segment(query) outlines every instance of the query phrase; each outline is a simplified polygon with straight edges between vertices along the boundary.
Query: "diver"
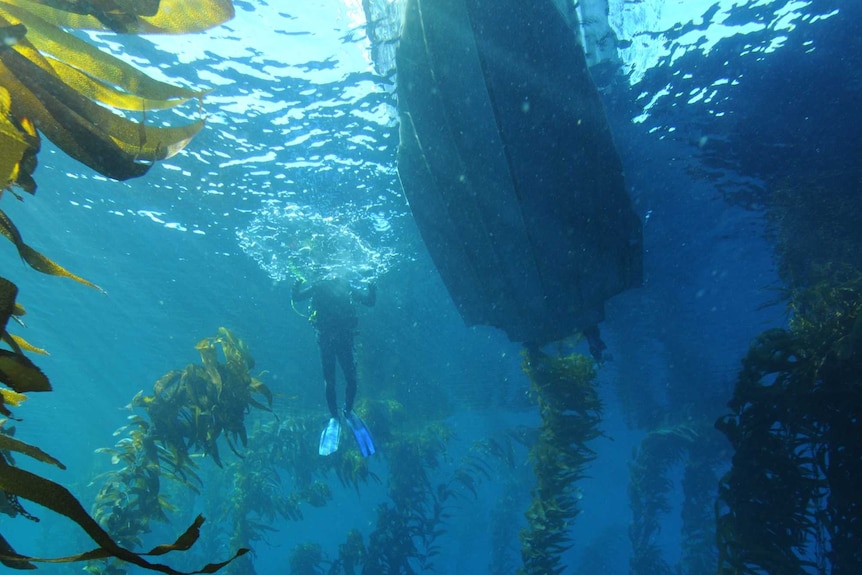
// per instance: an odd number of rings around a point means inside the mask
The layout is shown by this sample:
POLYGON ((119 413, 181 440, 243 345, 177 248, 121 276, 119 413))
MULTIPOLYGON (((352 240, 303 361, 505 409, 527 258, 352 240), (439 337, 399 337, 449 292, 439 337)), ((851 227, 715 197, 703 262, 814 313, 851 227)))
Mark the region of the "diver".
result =
POLYGON ((310 298, 311 315, 309 319, 316 329, 325 385, 325 395, 331 417, 320 438, 319 455, 329 455, 338 449, 341 427, 336 398, 336 361, 340 364, 346 384, 346 396, 343 415, 355 437, 363 456, 367 457, 376 451, 370 433, 363 422, 352 410, 357 390, 357 376, 354 358, 354 338, 358 324, 355 304, 360 303, 367 306, 373 306, 376 300, 376 286, 371 282, 366 289, 357 288, 344 278, 336 275, 330 275, 321 280, 307 283, 299 278, 292 288, 292 301, 302 301, 310 298))

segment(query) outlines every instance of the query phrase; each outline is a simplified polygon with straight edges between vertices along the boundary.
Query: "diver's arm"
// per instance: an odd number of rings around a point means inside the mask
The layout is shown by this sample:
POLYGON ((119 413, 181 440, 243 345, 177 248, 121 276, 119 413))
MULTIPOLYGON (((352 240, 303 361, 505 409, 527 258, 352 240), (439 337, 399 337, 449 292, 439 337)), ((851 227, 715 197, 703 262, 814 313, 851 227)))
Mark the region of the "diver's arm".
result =
POLYGON ((301 279, 297 279, 293 286, 291 294, 293 301, 302 301, 308 299, 311 295, 315 286, 312 284, 307 285, 305 281, 301 279))

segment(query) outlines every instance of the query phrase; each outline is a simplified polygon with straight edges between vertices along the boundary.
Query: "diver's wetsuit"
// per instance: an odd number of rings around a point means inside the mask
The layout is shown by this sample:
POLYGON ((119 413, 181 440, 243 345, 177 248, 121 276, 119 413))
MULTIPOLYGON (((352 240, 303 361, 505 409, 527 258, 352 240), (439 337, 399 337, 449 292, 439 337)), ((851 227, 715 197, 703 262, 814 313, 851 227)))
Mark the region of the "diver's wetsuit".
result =
POLYGON ((333 418, 338 416, 335 385, 336 375, 336 359, 341 366, 346 383, 346 396, 345 409, 348 413, 352 410, 357 388, 356 368, 353 355, 353 343, 358 321, 355 306, 355 302, 368 306, 373 306, 376 300, 375 284, 370 284, 367 290, 361 290, 354 287, 345 279, 336 277, 315 282, 307 286, 300 280, 293 286, 292 295, 295 302, 311 298, 312 315, 310 319, 316 328, 325 384, 327 405, 333 418))

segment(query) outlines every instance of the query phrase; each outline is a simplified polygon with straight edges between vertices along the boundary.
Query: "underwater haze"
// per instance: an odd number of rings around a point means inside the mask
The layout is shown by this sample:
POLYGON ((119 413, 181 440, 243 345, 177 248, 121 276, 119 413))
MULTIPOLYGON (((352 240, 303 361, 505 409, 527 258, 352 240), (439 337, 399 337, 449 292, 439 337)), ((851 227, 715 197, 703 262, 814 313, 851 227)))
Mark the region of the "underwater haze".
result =
MULTIPOLYGON (((628 195, 643 226, 643 284, 609 299, 600 329, 608 350, 598 363, 578 336, 544 349, 551 356, 582 358, 595 373, 578 379, 602 401, 584 463, 564 493, 577 510, 537 506, 536 443, 549 424, 522 346, 491 326, 466 326, 428 252, 399 182, 397 72, 382 65, 368 19, 373 5, 397 19, 396 0, 235 1, 236 17, 209 31, 179 36, 81 34, 86 40, 162 80, 211 91, 179 120, 203 114, 207 126, 180 152, 134 180, 113 181, 76 162, 45 138, 39 157, 37 194, 20 202, 5 193, 2 207, 29 244, 70 271, 100 286, 105 293, 27 268, 10 245, 0 251, 4 274, 17 284, 26 327, 8 327, 51 355, 30 357, 52 381, 53 392, 33 395, 14 411, 17 438, 44 449, 67 465, 63 471, 16 456, 16 463, 63 484, 95 515, 121 464, 104 451, 127 437, 130 416, 151 417, 142 399, 165 374, 202 362, 201 340, 213 337, 219 362, 227 361, 225 328, 249 350, 248 372, 272 393, 271 411, 263 392, 243 411, 246 438, 226 431, 209 446, 186 446, 199 481, 160 480, 167 522, 152 514, 137 551, 176 539, 200 512, 207 517, 196 547, 157 559, 186 571, 229 558, 242 545, 253 551, 223 569, 234 573, 540 573, 540 567, 524 567, 525 536, 539 514, 563 513, 562 546, 531 549, 564 573, 657 574, 774 573, 862 573, 860 554, 840 547, 840 516, 862 514, 861 494, 828 486, 798 508, 824 523, 799 528, 800 537, 745 549, 757 523, 792 532, 775 505, 749 510, 759 493, 743 474, 763 452, 740 443, 749 401, 741 395, 743 360, 760 334, 779 329, 801 339, 800 319, 816 307, 805 291, 840 280, 847 307, 856 310, 862 209, 862 45, 862 3, 833 0, 582 0, 581 12, 608 9, 599 27, 613 32, 613 49, 590 49, 594 12, 578 28, 622 163, 628 195), (318 348, 307 304, 290 300, 295 279, 316 280, 335 273, 378 288, 376 306, 358 308, 358 408, 378 442, 378 453, 363 460, 347 429, 332 460, 317 454, 317 441, 328 419, 318 348)), ((77 525, 29 501, 21 502, 40 522, 0 514, 3 535, 18 553, 39 557, 69 556, 96 547, 77 525)), ((811 451, 826 451, 858 430, 859 416, 842 427, 802 416, 775 418, 764 425, 787 425, 785 437, 807 437, 812 428, 830 431, 811 451)), ((833 358, 858 361, 862 321, 854 316, 833 358)), ((762 369, 761 388, 777 383, 805 353, 788 354, 787 364, 762 369)), ((834 369, 853 381, 838 405, 859 406, 858 371, 834 369)), ((807 460, 794 462, 808 481, 833 479, 807 460)), ((83 563, 39 564, 41 573, 78 573, 83 563)), ((117 483, 123 499, 110 502, 120 508, 138 495, 117 483)), ((762 488, 790 499, 785 483, 762 488)), ((339 369, 337 392, 343 402, 344 383, 339 369)), ((763 404, 786 405, 771 395, 763 404)))

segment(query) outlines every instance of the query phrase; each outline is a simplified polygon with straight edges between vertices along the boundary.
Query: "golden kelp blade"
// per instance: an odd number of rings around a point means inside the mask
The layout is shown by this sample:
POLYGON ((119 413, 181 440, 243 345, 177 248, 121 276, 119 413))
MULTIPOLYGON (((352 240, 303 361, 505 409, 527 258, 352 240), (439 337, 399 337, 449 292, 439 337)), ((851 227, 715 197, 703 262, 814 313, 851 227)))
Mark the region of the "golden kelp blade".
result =
POLYGON ((19 171, 19 167, 23 157, 24 153, 28 146, 18 131, 5 115, 0 110, 0 190, 4 189, 12 185, 16 181, 19 171))
MULTIPOLYGON (((27 396, 4 388, 0 388, 0 403, 17 407, 27 400, 27 396)), ((9 437, 0 433, 0 449, 6 449, 8 448, 2 447, 3 437, 9 437)))
POLYGON ((23 355, 23 350, 16 340, 10 335, 8 331, 3 331, 0 335, 0 340, 7 344, 12 351, 17 354, 23 355))
POLYGON ((21 8, 5 4, 0 0, 0 15, 11 23, 20 22, 27 27, 26 38, 41 55, 50 58, 52 68, 68 84, 87 97, 121 109, 160 109, 176 105, 189 99, 203 96, 205 92, 192 90, 155 80, 139 70, 48 22, 21 8), (77 77, 83 75, 92 83, 100 88, 77 89, 79 85, 83 85, 88 81, 77 77), (107 89, 114 94, 108 97, 98 93, 107 89), (130 106, 123 103, 124 97, 135 104, 130 106), (75 72, 68 71, 64 68, 72 68, 75 72))
POLYGON ((156 160, 164 158, 186 144, 203 126, 202 120, 186 126, 169 128, 146 127, 120 117, 79 94, 65 84, 56 76, 30 60, 18 51, 28 49, 22 41, 21 46, 0 50, 0 82, 7 86, 13 98, 13 105, 23 108, 16 114, 33 118, 41 131, 59 146, 64 152, 108 177, 121 180, 142 175, 149 169, 149 165, 140 163, 141 160, 156 160))
MULTIPOLYGON (((0 194, 12 184, 30 193, 34 193, 36 188, 32 175, 36 165, 36 155, 40 148, 40 140, 31 122, 25 117, 20 117, 17 122, 13 120, 12 111, 11 95, 7 89, 2 86, 2 79, 0 79, 0 194)), ((24 38, 26 30, 22 24, 5 26, 0 25, 0 48, 12 45, 24 38)), ((3 24, 4 19, 0 18, 0 24, 3 24)))
POLYGON ((102 288, 70 272, 35 250, 24 244, 18 246, 19 252, 25 261, 34 269, 43 273, 56 276, 69 278, 77 282, 97 290, 102 293, 106 293, 102 288))
POLYGON ((7 567, 14 569, 24 570, 37 569, 35 565, 24 560, 17 560, 11 561, 4 558, 4 557, 15 556, 19 556, 5 538, 0 535, 0 562, 7 567))
POLYGON ((220 397, 223 384, 221 376, 218 369, 217 351, 214 343, 213 338, 205 338, 196 345, 196 349, 198 350, 205 369, 210 378, 211 383, 216 387, 216 397, 220 397))
POLYGON ((96 285, 72 273, 67 270, 24 243, 22 238, 16 227, 4 212, 0 209, 0 233, 15 244, 20 256, 34 269, 46 274, 68 278, 93 288, 105 294, 103 289, 96 285))
MULTIPOLYGON (((66 466, 56 459, 39 448, 13 438, 4 434, 0 434, 0 449, 4 450, 13 451, 24 454, 41 462, 51 464, 65 470, 66 466)), ((7 396, 4 393, 4 398, 7 396)))
POLYGON ((271 391, 263 382, 256 378, 252 377, 250 385, 249 384, 250 389, 253 393, 257 393, 263 395, 267 401, 268 407, 260 405, 259 407, 268 411, 271 411, 273 400, 273 395, 271 391))
POLYGON ((7 334, 18 348, 22 349, 22 350, 41 355, 50 355, 45 349, 37 347, 27 342, 23 337, 7 334))
POLYGON ((10 318, 15 312, 16 308, 16 304, 15 300, 17 296, 18 290, 16 285, 10 281, 0 277, 0 332, 5 333, 6 327, 10 318))
POLYGON ((188 99, 156 100, 145 98, 135 94, 131 94, 119 91, 107 84, 101 82, 60 60, 52 59, 50 61, 52 67, 64 84, 86 97, 116 109, 142 111, 172 108, 189 100, 188 99))
MULTIPOLYGON (((37 155, 41 148, 41 139, 33 124, 27 117, 18 119, 17 127, 20 131, 20 134, 27 143, 27 147, 24 152, 22 157, 18 164, 14 182, 15 187, 34 195, 37 187, 32 175, 37 166, 37 155)), ((2 189, 0 189, 0 194, 2 194, 2 189)))
POLYGON ((0 191, 15 182, 24 153, 30 147, 23 133, 17 128, 10 118, 11 110, 11 98, 9 92, 0 85, 0 191))
POLYGON ((19 393, 43 391, 48 391, 52 389, 47 377, 39 368, 23 355, 0 349, 0 382, 19 393))
MULTIPOLYGON (((84 99, 72 90, 64 87, 60 81, 26 59, 13 49, 0 49, 0 83, 12 93, 15 115, 32 118, 42 133, 70 156, 108 177, 119 180, 141 176, 149 170, 149 165, 136 162, 134 157, 120 149, 90 118, 83 117, 69 108, 68 103, 84 99), (45 86, 40 80, 55 84, 54 89, 45 86)), ((103 109, 104 114, 112 115, 108 110, 103 109)))
MULTIPOLYGON (((154 16, 141 15, 139 10, 123 11, 89 10, 85 7, 93 3, 80 0, 73 0, 71 6, 82 7, 77 15, 68 10, 70 3, 63 0, 1 0, 4 3, 25 8, 52 24, 68 28, 99 30, 111 30, 124 33, 160 33, 175 34, 201 31, 218 25, 231 19, 234 14, 231 0, 161 0, 158 11, 154 16)), ((131 6, 137 3, 130 1, 126 3, 131 6)))
POLYGON ((105 27, 117 32, 127 32, 136 25, 139 16, 155 16, 158 10, 159 0, 142 0, 131 3, 127 0, 63 0, 59 1, 51 0, 36 0, 42 4, 80 15, 94 17, 105 27))
MULTIPOLYGON (((135 553, 118 545, 84 509, 78 500, 65 488, 51 481, 22 469, 9 465, 0 458, 0 489, 43 506, 70 519, 79 525, 95 543, 99 545, 98 549, 74 556, 54 559, 42 559, 15 554, 2 557, 0 559, 59 563, 113 557, 150 570, 154 570, 173 575, 187 575, 182 572, 162 564, 149 562, 144 558, 144 554, 135 553)), ((182 550, 190 545, 188 538, 196 539, 197 529, 203 518, 198 518, 192 526, 173 544, 175 550, 182 550)), ((248 549, 240 549, 232 558, 225 562, 209 564, 194 573, 213 573, 234 559, 248 552, 248 549)))
POLYGON ((150 550, 146 555, 157 556, 173 551, 180 550, 184 551, 190 549, 198 539, 200 535, 200 528, 204 521, 204 516, 198 515, 194 522, 173 544, 167 545, 160 545, 150 550))

